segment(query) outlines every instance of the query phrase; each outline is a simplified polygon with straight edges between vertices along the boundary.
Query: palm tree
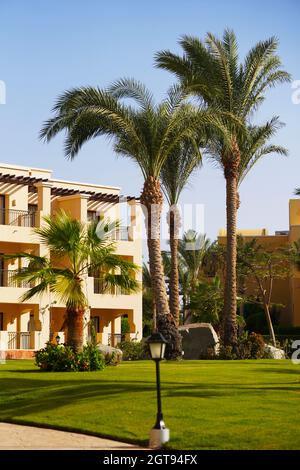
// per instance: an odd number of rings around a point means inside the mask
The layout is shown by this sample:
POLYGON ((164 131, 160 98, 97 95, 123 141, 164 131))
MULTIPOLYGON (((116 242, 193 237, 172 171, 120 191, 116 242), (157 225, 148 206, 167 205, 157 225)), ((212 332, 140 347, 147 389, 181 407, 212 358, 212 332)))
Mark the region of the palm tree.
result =
MULTIPOLYGON (((155 56, 158 67, 168 70, 176 75, 185 91, 198 97, 211 111, 215 110, 229 113, 248 125, 254 112, 264 100, 266 91, 277 84, 289 81, 291 76, 281 68, 281 60, 277 54, 278 40, 274 37, 257 43, 247 54, 243 63, 239 62, 237 41, 234 32, 230 30, 225 30, 222 41, 209 32, 204 42, 192 36, 183 36, 180 41, 185 55, 180 56, 167 51, 160 52, 155 56)), ((219 149, 216 161, 222 168, 226 182, 227 243, 226 275, 224 296, 224 344, 235 346, 237 341, 237 303, 236 254, 237 250, 236 231, 236 225, 238 201, 237 192, 239 177, 239 171, 243 157, 239 143, 242 130, 231 120, 227 125, 228 136, 225 143, 223 138, 211 136, 215 143, 214 147, 219 149)))
POLYGON ((188 306, 190 303, 190 297, 197 284, 203 275, 204 260, 209 250, 210 244, 210 240, 204 235, 198 234, 193 230, 189 230, 184 234, 183 238, 179 240, 178 248, 179 256, 179 268, 183 301, 183 322, 186 323, 190 320, 190 313, 188 306))
POLYGON ((67 343, 79 351, 83 349, 83 326, 84 312, 88 306, 88 302, 85 281, 89 272, 97 273, 100 279, 104 289, 109 289, 114 286, 118 286, 130 293, 138 290, 139 284, 133 277, 138 268, 135 264, 122 259, 114 254, 115 246, 111 239, 112 233, 116 225, 102 220, 101 225, 91 224, 87 227, 79 221, 72 218, 62 210, 54 217, 50 216, 44 217, 45 223, 43 227, 34 229, 40 240, 49 250, 49 257, 35 255, 28 253, 17 253, 9 257, 27 260, 28 266, 16 274, 15 279, 28 282, 31 286, 20 300, 27 301, 38 295, 42 295, 50 291, 60 302, 66 305, 65 325, 67 326, 67 343), (100 239, 98 233, 104 234, 100 239), (116 269, 120 274, 115 274, 116 269))
POLYGON ((179 325, 180 313, 179 284, 178 249, 178 244, 180 221, 180 212, 178 207, 178 203, 181 192, 186 186, 191 175, 202 162, 201 155, 198 150, 196 152, 192 145, 184 142, 181 146, 176 149, 170 154, 162 168, 161 175, 162 189, 169 206, 169 210, 167 220, 169 225, 170 247, 170 258, 171 264, 170 268, 169 289, 169 298, 170 310, 175 320, 177 326, 179 325))
POLYGON ((143 266, 143 319, 149 320, 150 312, 151 310, 151 322, 152 326, 151 330, 156 330, 156 307, 152 289, 152 281, 150 271, 148 265, 144 261, 143 266))
POLYGON ((64 93, 58 99, 54 107, 54 117, 47 121, 41 131, 41 137, 48 142, 61 131, 66 131, 65 152, 67 157, 73 159, 78 153, 84 143, 98 136, 104 135, 113 139, 115 152, 132 160, 138 165, 144 178, 144 184, 140 199, 145 211, 150 270, 157 313, 158 328, 165 336, 168 343, 165 357, 174 358, 181 356, 181 339, 169 309, 161 256, 160 239, 160 223, 163 198, 159 179, 162 166, 170 154, 184 142, 189 142, 196 150, 198 141, 197 137, 198 129, 204 125, 210 126, 213 122, 216 127, 223 128, 223 123, 205 111, 201 113, 190 104, 182 101, 183 97, 177 88, 173 88, 160 104, 155 104, 153 97, 144 85, 132 79, 122 79, 113 84, 108 90, 90 87, 73 89, 64 93), (124 98, 133 100, 134 106, 124 102, 124 98))
POLYGON ((296 188, 294 194, 298 196, 300 196, 300 188, 296 188))

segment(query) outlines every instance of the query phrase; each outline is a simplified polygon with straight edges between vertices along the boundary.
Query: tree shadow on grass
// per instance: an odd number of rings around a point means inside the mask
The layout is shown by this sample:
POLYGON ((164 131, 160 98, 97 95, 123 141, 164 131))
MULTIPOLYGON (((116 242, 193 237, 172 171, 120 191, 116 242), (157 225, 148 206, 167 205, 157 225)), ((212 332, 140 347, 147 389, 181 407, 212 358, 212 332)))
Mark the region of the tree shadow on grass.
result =
MULTIPOLYGON (((130 401, 145 400, 144 392, 151 392, 155 397, 155 384, 142 381, 125 381, 127 382, 85 380, 81 382, 67 379, 48 381, 50 380, 18 379, 13 378, 5 380, 4 386, 1 390, 0 397, 2 404, 0 411, 0 419, 4 420, 31 415, 50 412, 66 406, 81 404, 79 402, 91 403, 91 410, 105 407, 107 401, 114 401, 117 409, 120 401, 125 397, 130 406, 130 401)), ((162 392, 164 397, 175 398, 219 398, 239 395, 258 396, 266 393, 282 391, 300 391, 300 387, 296 387, 292 384, 278 384, 263 386, 249 386, 241 384, 212 384, 198 383, 182 384, 164 383, 162 392)))
POLYGON ((277 368, 273 367, 261 369, 258 369, 258 372, 269 373, 288 374, 295 374, 299 376, 299 380, 300 378, 300 365, 295 365, 295 369, 277 368))

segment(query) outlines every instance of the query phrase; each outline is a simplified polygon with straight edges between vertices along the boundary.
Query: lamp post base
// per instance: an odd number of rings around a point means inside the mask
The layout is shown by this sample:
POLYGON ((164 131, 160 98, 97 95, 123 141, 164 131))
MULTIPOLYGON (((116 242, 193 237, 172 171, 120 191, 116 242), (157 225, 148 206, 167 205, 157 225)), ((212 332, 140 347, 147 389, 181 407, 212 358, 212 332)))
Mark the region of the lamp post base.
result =
POLYGON ((170 433, 169 429, 164 427, 165 428, 156 429, 158 428, 152 428, 150 432, 149 448, 153 449, 159 449, 165 443, 169 441, 170 437, 170 433))

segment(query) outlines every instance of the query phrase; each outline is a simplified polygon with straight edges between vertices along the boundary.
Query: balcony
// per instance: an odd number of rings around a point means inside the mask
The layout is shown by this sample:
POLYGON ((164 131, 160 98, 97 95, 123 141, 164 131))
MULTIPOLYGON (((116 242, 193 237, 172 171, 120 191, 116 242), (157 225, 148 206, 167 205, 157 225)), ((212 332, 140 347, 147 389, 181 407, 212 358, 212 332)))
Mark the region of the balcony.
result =
POLYGON ((33 342, 34 344, 34 336, 33 332, 8 332, 8 336, 7 349, 14 349, 12 350, 21 349, 34 349, 33 342))
POLYGON ((128 294, 126 290, 121 287, 117 286, 107 287, 105 281, 104 283, 103 279, 98 278, 94 278, 94 294, 100 294, 119 295, 126 295, 128 294))
POLYGON ((131 241, 130 237, 129 236, 129 227, 125 226, 120 226, 122 227, 117 228, 114 234, 114 239, 117 241, 131 241))
POLYGON ((3 351, 28 350, 35 350, 39 349, 42 345, 41 340, 41 331, 28 331, 24 332, 16 331, 4 331, 3 329, 0 333, 0 349, 3 351))
POLYGON ((17 272, 16 270, 5 270, 1 269, 0 272, 0 287, 4 287, 23 288, 30 288, 34 286, 26 281, 15 280, 15 276, 17 272))
POLYGON ((21 227, 36 227, 36 211, 27 211, 8 209, 0 209, 0 225, 5 225, 21 227))
POLYGON ((108 333, 108 346, 115 347, 116 347, 123 341, 125 341, 126 337, 126 335, 124 334, 114 334, 108 333))

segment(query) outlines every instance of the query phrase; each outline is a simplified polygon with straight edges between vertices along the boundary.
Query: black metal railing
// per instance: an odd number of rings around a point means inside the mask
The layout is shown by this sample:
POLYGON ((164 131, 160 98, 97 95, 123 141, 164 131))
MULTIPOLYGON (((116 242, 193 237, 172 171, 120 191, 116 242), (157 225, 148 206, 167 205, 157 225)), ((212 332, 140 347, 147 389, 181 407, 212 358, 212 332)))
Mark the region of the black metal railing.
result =
POLYGON ((33 340, 33 336, 34 332, 8 332, 8 349, 34 349, 33 340))
POLYGON ((0 287, 7 287, 26 288, 30 288, 34 286, 30 283, 26 281, 21 280, 17 280, 15 277, 18 271, 14 270, 2 270, 4 269, 0 270, 0 287))
POLYGON ((108 346, 115 347, 123 341, 125 340, 125 335, 123 334, 113 334, 109 333, 108 336, 108 346))
POLYGON ((121 295, 127 295, 128 293, 124 288, 119 286, 115 286, 107 287, 107 284, 103 279, 99 278, 94 278, 94 293, 96 294, 100 294, 121 295))
POLYGON ((106 288, 105 282, 102 280, 104 279, 94 278, 94 293, 97 294, 101 294, 105 293, 106 289, 105 286, 106 288))
POLYGON ((36 227, 36 217, 37 211, 27 211, 8 209, 0 209, 0 225, 9 225, 23 227, 36 227))

